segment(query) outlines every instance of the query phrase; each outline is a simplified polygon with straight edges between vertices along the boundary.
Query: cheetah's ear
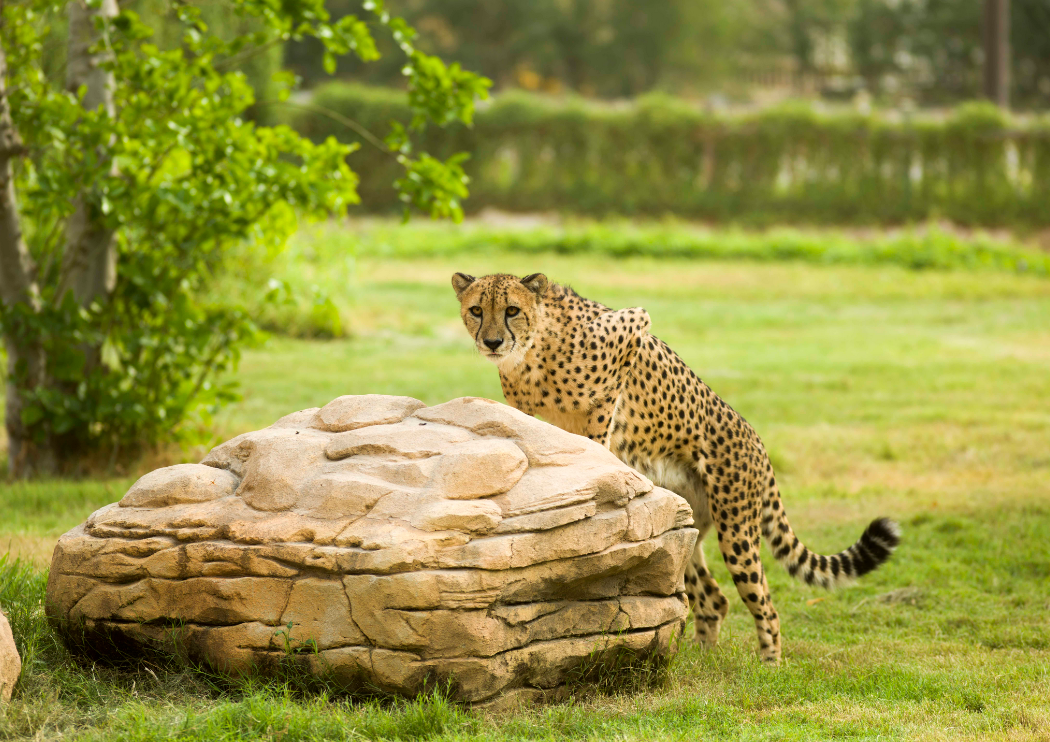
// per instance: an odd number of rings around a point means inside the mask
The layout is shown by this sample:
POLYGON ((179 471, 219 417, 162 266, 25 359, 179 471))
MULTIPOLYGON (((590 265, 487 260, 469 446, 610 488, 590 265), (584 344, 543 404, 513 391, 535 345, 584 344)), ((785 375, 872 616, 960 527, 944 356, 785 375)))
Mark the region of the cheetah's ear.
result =
POLYGON ((534 273, 521 279, 521 283, 528 289, 534 292, 538 297, 542 298, 546 291, 548 286, 548 279, 543 273, 534 273))
POLYGON ((475 282, 476 278, 465 273, 457 272, 452 277, 452 285, 458 298, 471 284, 475 282))

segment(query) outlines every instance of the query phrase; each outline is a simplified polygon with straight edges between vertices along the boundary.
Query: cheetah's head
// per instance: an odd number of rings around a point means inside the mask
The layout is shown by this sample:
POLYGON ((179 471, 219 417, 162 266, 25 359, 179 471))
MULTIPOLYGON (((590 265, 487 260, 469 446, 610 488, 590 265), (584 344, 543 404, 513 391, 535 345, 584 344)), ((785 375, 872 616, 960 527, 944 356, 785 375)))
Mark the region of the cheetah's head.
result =
POLYGON ((509 364, 516 365, 531 346, 543 317, 543 300, 548 288, 548 280, 543 274, 537 273, 521 278, 505 274, 495 274, 477 278, 463 273, 455 273, 452 278, 452 285, 461 304, 461 316, 468 331, 474 339, 477 350, 484 356, 498 365, 509 364))

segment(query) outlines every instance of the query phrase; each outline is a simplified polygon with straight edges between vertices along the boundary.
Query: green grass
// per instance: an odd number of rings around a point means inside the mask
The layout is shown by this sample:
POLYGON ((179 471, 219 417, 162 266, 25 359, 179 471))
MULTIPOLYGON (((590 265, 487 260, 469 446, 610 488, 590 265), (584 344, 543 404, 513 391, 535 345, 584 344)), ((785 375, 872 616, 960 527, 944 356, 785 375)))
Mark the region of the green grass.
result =
MULTIPOLYGON (((339 224, 326 222, 303 231, 282 254, 271 259, 247 249, 235 259, 236 270, 224 276, 211 288, 214 296, 224 299, 232 297, 247 305, 265 328, 281 334, 302 337, 338 337, 354 333, 361 323, 355 313, 361 266, 380 259, 471 258, 496 251, 546 260, 552 255, 623 260, 637 258, 737 261, 751 263, 798 263, 824 265, 896 266, 910 270, 977 271, 987 274, 1017 274, 1050 277, 1050 255, 1015 239, 978 232, 954 233, 931 224, 884 232, 776 228, 760 232, 733 228, 707 229, 676 222, 607 222, 573 221, 557 223, 527 219, 523 221, 474 222, 451 228, 439 223, 415 222, 403 227, 387 220, 361 219, 339 224)), ((408 303, 417 304, 423 297, 413 294, 408 303)))
MULTIPOLYGON (((218 437, 268 424, 288 411, 325 403, 336 395, 371 392, 409 394, 430 403, 468 394, 502 399, 495 370, 471 351, 448 281, 452 271, 544 273, 612 306, 646 306, 660 335, 759 431, 771 452, 794 528, 818 552, 841 549, 877 514, 898 517, 904 526, 904 544, 888 565, 849 588, 830 594, 793 582, 765 553, 773 598, 782 620, 785 661, 777 670, 761 666, 755 656, 754 623, 729 587, 731 607, 719 649, 709 653, 687 645, 660 685, 638 693, 580 694, 570 702, 491 717, 471 713, 432 695, 407 704, 355 700, 301 692, 290 679, 230 685, 188 668, 154 666, 123 672, 74 661, 56 641, 39 614, 43 564, 58 534, 125 490, 129 479, 6 485, 0 491, 0 544, 34 561, 0 566, 0 602, 11 617, 27 666, 12 703, 0 708, 0 738, 131 740, 556 739, 695 739, 956 738, 1047 739, 1050 730, 1050 281, 1036 276, 986 269, 917 270, 894 263, 816 264, 802 260, 782 262, 472 250, 397 258, 361 253, 322 272, 335 247, 328 246, 313 263, 301 256, 283 275, 300 287, 316 279, 337 306, 350 338, 328 341, 276 337, 246 354, 238 373, 245 399, 220 415, 218 437)), ((723 585, 732 585, 713 548, 707 558, 723 585)), ((199 459, 200 450, 185 450, 172 458, 199 459)))
POLYGON ((38 564, 49 563, 54 544, 62 533, 86 519, 90 513, 104 505, 119 499, 132 481, 128 479, 113 479, 100 481, 13 482, 0 484, 0 554, 13 553, 38 564))

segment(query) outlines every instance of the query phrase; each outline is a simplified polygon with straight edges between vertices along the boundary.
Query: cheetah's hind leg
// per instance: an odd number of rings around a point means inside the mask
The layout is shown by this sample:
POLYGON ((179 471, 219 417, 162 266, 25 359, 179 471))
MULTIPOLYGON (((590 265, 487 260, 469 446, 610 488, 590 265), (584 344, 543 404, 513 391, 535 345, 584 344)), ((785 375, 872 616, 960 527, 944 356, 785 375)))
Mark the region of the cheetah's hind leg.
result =
POLYGON ((702 546, 703 532, 698 537, 690 560, 685 571, 686 590, 694 617, 695 638, 700 645, 713 648, 717 642, 721 624, 728 611, 728 602, 706 565, 702 546))

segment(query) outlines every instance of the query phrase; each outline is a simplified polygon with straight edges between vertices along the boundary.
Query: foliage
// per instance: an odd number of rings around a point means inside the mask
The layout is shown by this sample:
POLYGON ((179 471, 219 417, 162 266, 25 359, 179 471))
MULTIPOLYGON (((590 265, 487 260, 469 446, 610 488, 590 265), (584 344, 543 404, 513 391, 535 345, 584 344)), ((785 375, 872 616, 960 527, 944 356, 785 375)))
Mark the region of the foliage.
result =
MULTIPOLYGON (((663 215, 742 222, 895 223, 943 217, 965 225, 1041 225, 1050 223, 1050 118, 1018 123, 988 104, 962 105, 945 119, 909 118, 895 121, 876 113, 820 113, 802 103, 739 116, 705 113, 675 99, 648 96, 628 106, 611 106, 511 92, 500 95, 477 114, 474 128, 452 127, 424 138, 430 152, 470 151, 465 169, 472 182, 471 210, 493 207, 513 211, 557 211, 586 214, 663 215)), ((333 83, 316 90, 315 104, 368 127, 392 117, 406 122, 411 117, 404 96, 395 91, 333 83)), ((365 175, 359 188, 370 210, 390 209, 397 201, 389 185, 394 168, 373 151, 361 151, 352 160, 365 175)), ((298 131, 318 141, 330 136, 352 141, 353 132, 316 110, 296 113, 291 121, 298 131)))
MULTIPOLYGON (((131 9, 98 22, 105 69, 113 74, 115 113, 82 108, 83 89, 70 93, 53 84, 44 71, 48 47, 62 38, 59 0, 28 0, 4 6, 0 42, 8 56, 8 88, 14 123, 27 148, 15 177, 26 238, 37 272, 42 306, 4 305, 0 318, 4 333, 21 348, 37 342, 46 351, 48 384, 30 386, 17 363, 11 380, 25 400, 20 418, 37 442, 59 438, 76 448, 106 445, 117 449, 149 444, 170 435, 191 413, 207 414, 233 397, 231 385, 215 379, 237 361, 240 347, 256 338, 256 327, 247 313, 219 297, 210 302, 199 302, 200 290, 223 265, 231 248, 244 242, 253 251, 278 251, 297 226, 297 216, 314 217, 340 211, 357 202, 356 177, 344 160, 354 147, 329 138, 315 144, 285 126, 260 127, 243 117, 256 100, 238 65, 283 38, 319 38, 329 59, 352 52, 364 61, 376 58, 375 42, 364 20, 349 15, 331 23, 321 0, 292 0, 278 4, 259 0, 236 0, 234 11, 259 30, 227 40, 210 33, 197 6, 173 1, 166 22, 180 25, 179 43, 166 50, 155 44, 152 32, 131 9), (118 234, 117 282, 112 294, 82 307, 64 287, 68 266, 63 251, 63 233, 79 192, 95 221, 118 234), (93 348, 102 363, 86 363, 93 348)), ((411 134, 422 130, 426 120, 470 122, 475 98, 485 95, 486 80, 416 50, 410 28, 375 0, 367 0, 365 13, 398 40, 403 64, 409 76, 411 134)), ((465 181, 457 156, 444 161, 414 151, 406 135, 397 152, 383 151, 411 186, 402 189, 406 203, 434 214, 459 216, 465 181)))
MULTIPOLYGON (((208 33, 228 42, 258 34, 267 41, 252 46, 243 53, 221 61, 225 68, 242 72, 252 89, 254 102, 242 115, 258 124, 276 124, 277 113, 273 105, 266 102, 278 100, 281 94, 281 74, 285 42, 280 38, 268 34, 265 22, 250 14, 232 12, 228 2, 199 2, 194 3, 199 10, 201 20, 206 24, 208 33)), ((142 22, 154 31, 151 41, 164 51, 179 48, 185 28, 174 12, 171 0, 138 0, 135 4, 128 7, 138 13, 142 22)))

